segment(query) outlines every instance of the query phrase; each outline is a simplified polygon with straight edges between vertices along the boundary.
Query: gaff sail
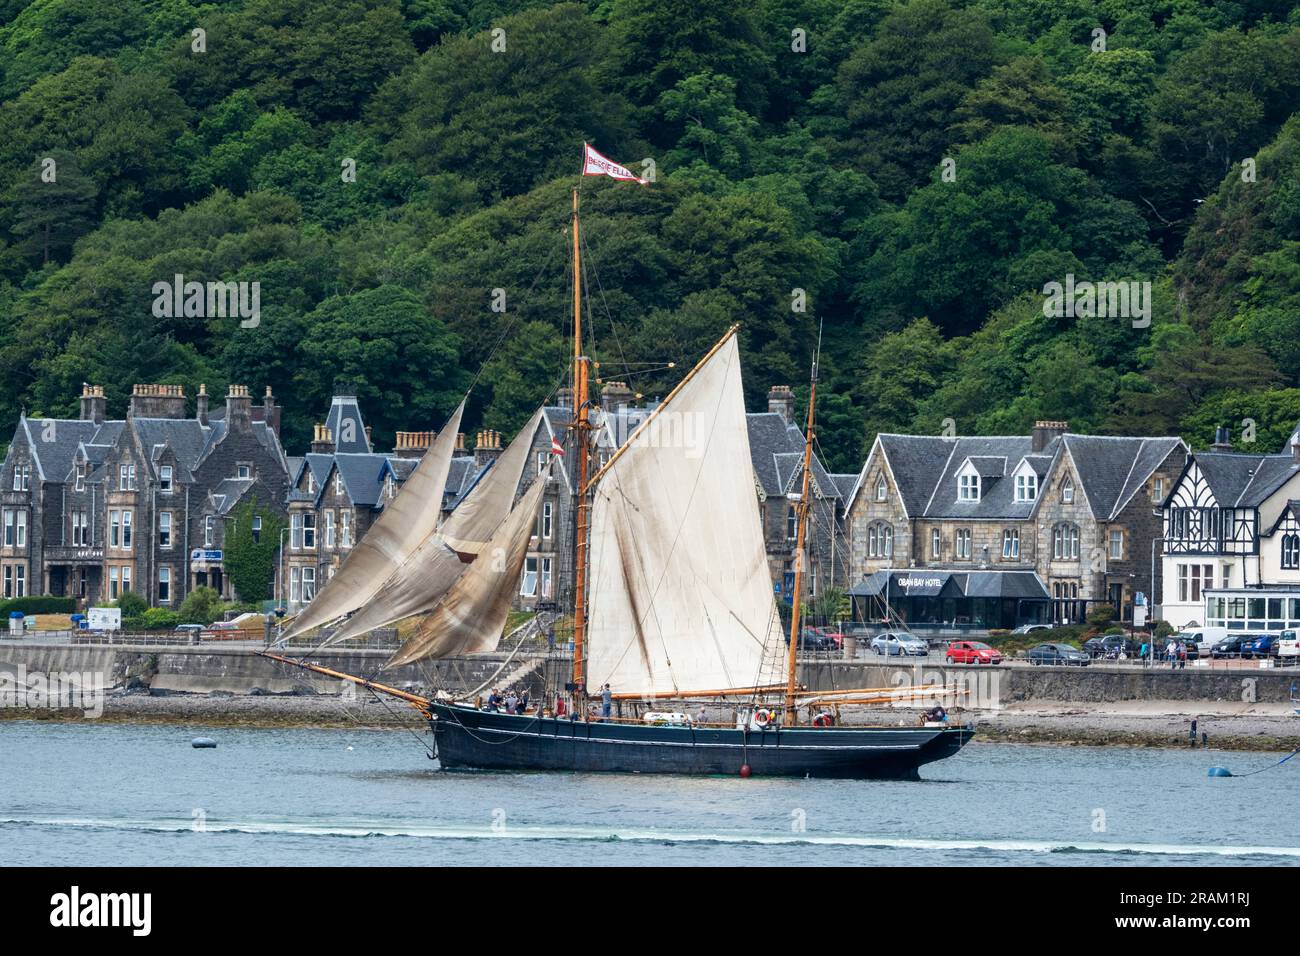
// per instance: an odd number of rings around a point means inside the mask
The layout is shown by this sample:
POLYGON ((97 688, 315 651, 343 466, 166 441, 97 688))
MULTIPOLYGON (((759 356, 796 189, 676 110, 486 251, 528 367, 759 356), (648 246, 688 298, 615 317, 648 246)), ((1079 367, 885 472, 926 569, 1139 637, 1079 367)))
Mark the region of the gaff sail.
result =
POLYGON ((591 571, 588 605, 588 688, 609 684, 618 693, 657 694, 759 685, 780 676, 784 639, 775 605, 754 484, 742 390, 739 350, 733 330, 629 439, 595 480, 591 533, 591 571))
POLYGON ((435 530, 440 516, 443 496, 464 406, 462 400, 404 485, 354 547, 339 569, 282 635, 284 641, 340 618, 366 604, 392 574, 435 530))
POLYGON ((431 657, 443 657, 455 654, 480 653, 495 650, 505 627, 512 602, 519 589, 519 583, 530 540, 535 530, 538 508, 550 471, 549 466, 544 475, 538 476, 504 522, 500 524, 478 557, 443 595, 412 637, 407 640, 388 663, 389 668, 431 657))
POLYGON ((543 413, 539 409, 477 484, 434 534, 421 544, 410 558, 396 569, 371 600, 338 628, 325 645, 352 638, 411 616, 431 611, 486 545, 497 528, 508 516, 529 458, 529 452, 543 413))

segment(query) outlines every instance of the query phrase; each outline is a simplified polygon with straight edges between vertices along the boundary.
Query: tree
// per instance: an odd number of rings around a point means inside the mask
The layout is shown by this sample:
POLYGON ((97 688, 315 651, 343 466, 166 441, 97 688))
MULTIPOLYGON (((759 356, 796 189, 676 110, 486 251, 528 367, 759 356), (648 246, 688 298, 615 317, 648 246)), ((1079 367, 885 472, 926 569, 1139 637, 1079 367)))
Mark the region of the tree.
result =
POLYGON ((93 182, 83 174, 72 154, 62 151, 53 151, 49 156, 41 157, 29 167, 28 174, 18 182, 10 198, 16 208, 12 231, 20 240, 20 247, 29 255, 39 257, 43 265, 68 253, 76 240, 91 229, 97 190, 93 182))
POLYGON ((234 590, 242 602, 257 604, 272 598, 276 564, 282 530, 288 525, 277 509, 247 501, 234 508, 232 521, 227 522, 223 561, 234 590), (253 531, 254 518, 261 518, 261 531, 253 531))
POLYGON ((221 619, 224 612, 224 605, 218 592, 210 587, 203 586, 195 588, 189 592, 178 611, 181 623, 189 623, 207 625, 221 619))

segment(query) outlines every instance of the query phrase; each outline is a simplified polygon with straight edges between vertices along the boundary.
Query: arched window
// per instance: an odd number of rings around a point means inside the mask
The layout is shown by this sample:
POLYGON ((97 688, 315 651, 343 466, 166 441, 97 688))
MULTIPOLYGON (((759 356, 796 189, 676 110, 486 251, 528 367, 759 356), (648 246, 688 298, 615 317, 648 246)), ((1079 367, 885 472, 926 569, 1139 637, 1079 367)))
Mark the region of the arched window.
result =
POLYGON ((873 558, 881 557, 885 558, 892 557, 892 541, 893 535, 892 526, 884 522, 874 522, 868 527, 867 540, 867 556, 873 558))
POLYGON ((1080 552, 1080 534, 1078 526, 1070 523, 1061 523, 1053 527, 1053 560, 1078 560, 1080 552))
POLYGON ((876 501, 881 502, 887 500, 887 484, 883 474, 878 476, 876 484, 876 501))
POLYGON ((1062 499, 1063 503, 1073 503, 1074 499, 1074 487, 1072 479, 1067 477, 1062 486, 1062 499))
POLYGON ((1282 543, 1281 567, 1285 569, 1300 569, 1300 535, 1292 533, 1283 536, 1282 543))

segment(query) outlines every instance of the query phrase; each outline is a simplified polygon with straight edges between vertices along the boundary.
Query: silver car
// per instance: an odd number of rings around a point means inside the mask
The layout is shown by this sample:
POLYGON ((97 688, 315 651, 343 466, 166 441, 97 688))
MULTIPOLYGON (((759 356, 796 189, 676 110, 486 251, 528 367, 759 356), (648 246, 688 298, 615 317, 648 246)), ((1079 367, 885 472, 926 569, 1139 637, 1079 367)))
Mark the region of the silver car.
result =
POLYGON ((870 646, 876 654, 887 656, 928 656, 928 647, 927 642, 907 632, 883 632, 872 639, 870 646))

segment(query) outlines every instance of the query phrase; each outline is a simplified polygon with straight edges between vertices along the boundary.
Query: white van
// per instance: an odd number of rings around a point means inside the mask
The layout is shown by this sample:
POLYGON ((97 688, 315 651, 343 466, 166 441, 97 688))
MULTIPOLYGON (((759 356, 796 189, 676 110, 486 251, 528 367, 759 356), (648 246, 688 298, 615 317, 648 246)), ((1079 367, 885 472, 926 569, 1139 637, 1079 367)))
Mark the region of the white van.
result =
POLYGON ((1300 655, 1300 640, 1295 629, 1281 631, 1277 648, 1278 657, 1282 660, 1290 659, 1293 664, 1300 655))
MULTIPOLYGON (((1172 639, 1179 642, 1195 644, 1199 655, 1204 658, 1209 658, 1213 646, 1228 635, 1227 627, 1206 627, 1204 628, 1189 628, 1174 635, 1172 639)), ((1161 644, 1157 640, 1158 650, 1161 644)))

